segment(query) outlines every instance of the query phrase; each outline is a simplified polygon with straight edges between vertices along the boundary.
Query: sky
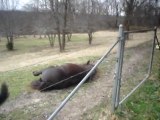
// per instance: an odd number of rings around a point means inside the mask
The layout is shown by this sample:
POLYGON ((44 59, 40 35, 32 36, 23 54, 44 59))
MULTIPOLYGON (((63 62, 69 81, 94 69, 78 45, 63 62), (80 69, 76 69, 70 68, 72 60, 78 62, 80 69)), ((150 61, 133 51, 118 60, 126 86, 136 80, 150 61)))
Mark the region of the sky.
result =
POLYGON ((19 9, 23 9, 22 8, 25 4, 29 3, 30 0, 19 0, 18 2, 19 4, 17 8, 19 9))
MULTIPOLYGON (((19 6, 18 4, 18 9, 22 9, 23 6, 31 1, 32 0, 18 0, 19 6)), ((159 0, 158 6, 160 6, 160 2, 159 0)))

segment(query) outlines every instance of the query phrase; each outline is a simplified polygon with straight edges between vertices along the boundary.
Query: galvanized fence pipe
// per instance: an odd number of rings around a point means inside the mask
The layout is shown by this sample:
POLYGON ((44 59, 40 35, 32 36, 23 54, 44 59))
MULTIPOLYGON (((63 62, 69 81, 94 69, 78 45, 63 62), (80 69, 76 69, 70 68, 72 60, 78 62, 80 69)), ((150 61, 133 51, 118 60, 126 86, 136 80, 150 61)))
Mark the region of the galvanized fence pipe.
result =
POLYGON ((114 112, 117 107, 118 107, 119 103, 120 90, 121 80, 122 69, 123 61, 124 50, 125 40, 123 28, 123 25, 120 25, 119 28, 119 36, 118 38, 119 42, 117 54, 117 60, 115 72, 114 79, 115 80, 114 85, 113 91, 112 104, 112 112, 114 112))
POLYGON ((156 30, 152 28, 150 29, 138 30, 128 31, 124 31, 124 33, 140 33, 152 31, 156 30))
POLYGON ((57 108, 50 116, 47 120, 52 120, 54 117, 55 119, 55 117, 60 111, 69 100, 76 92, 87 79, 98 66, 110 53, 115 46, 116 46, 119 41, 118 39, 115 44, 109 49, 110 50, 106 52, 101 58, 94 66, 82 80, 73 90, 63 101, 57 108))
POLYGON ((151 55, 150 60, 148 72, 149 76, 151 74, 152 66, 154 53, 155 45, 157 33, 157 27, 155 27, 154 32, 154 37, 152 45, 151 55))
POLYGON ((126 96, 119 102, 119 106, 120 105, 130 96, 144 83, 149 77, 151 72, 153 60, 155 45, 156 38, 157 32, 157 28, 153 28, 155 29, 150 29, 151 32, 151 30, 154 31, 154 38, 152 44, 152 48, 150 56, 151 56, 150 59, 150 61, 147 75, 146 76, 136 87, 131 90, 132 91, 128 93, 127 96, 126 96))
POLYGON ((118 79, 117 77, 118 83, 117 96, 117 107, 118 107, 120 99, 120 94, 121 80, 122 76, 121 78, 122 74, 122 68, 123 64, 124 52, 125 42, 125 38, 123 30, 123 26, 122 25, 122 29, 121 38, 119 43, 120 47, 119 45, 120 49, 119 47, 120 53, 119 63, 119 67, 118 71, 120 71, 116 74, 118 74, 118 79))
POLYGON ((148 79, 149 75, 147 73, 147 75, 136 87, 132 90, 130 90, 132 91, 128 93, 119 103, 120 106, 130 95, 132 95, 144 82, 148 79))

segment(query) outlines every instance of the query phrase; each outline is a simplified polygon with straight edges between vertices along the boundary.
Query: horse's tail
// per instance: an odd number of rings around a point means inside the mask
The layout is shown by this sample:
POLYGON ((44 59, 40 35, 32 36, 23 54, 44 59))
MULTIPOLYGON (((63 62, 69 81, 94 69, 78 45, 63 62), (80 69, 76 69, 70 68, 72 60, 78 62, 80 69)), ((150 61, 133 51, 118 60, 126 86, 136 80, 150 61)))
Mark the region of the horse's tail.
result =
POLYGON ((9 96, 8 87, 4 82, 1 86, 0 100, 0 105, 5 102, 5 101, 8 97, 9 96))

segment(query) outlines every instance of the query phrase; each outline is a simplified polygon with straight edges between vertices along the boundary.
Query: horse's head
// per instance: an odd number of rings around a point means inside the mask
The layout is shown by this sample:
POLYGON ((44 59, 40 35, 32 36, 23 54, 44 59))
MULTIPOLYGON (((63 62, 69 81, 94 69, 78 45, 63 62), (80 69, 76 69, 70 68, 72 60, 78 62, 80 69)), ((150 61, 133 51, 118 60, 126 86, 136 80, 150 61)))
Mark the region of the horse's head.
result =
MULTIPOLYGON (((88 59, 87 63, 83 64, 84 69, 85 67, 86 72, 88 72, 94 67, 94 63, 91 63, 90 59, 89 61, 88 59)), ((91 78, 96 74, 97 70, 98 69, 94 69, 91 74, 90 77, 91 78)))
POLYGON ((87 62, 88 63, 86 63, 82 65, 86 70, 91 70, 94 66, 95 65, 91 63, 89 59, 87 62))

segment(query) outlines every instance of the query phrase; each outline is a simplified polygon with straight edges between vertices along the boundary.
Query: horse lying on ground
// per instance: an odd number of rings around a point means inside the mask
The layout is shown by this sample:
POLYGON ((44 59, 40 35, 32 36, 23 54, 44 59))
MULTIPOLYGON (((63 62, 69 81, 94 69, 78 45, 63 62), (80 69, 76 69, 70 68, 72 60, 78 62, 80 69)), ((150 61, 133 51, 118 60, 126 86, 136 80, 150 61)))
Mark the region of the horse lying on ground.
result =
POLYGON ((6 84, 4 82, 1 86, 0 100, 0 105, 1 105, 5 102, 9 95, 8 90, 8 88, 6 84))
MULTIPOLYGON (((89 61, 85 64, 75 64, 69 63, 59 66, 52 66, 47 68, 43 70, 38 71, 34 71, 33 74, 35 76, 39 76, 41 73, 41 77, 39 79, 32 82, 31 85, 32 88, 35 89, 42 91, 50 90, 55 89, 61 89, 69 87, 73 85, 75 85, 79 83, 85 76, 93 67, 94 65, 89 63, 91 62, 89 61)), ((96 71, 95 69, 87 81, 90 79, 95 75, 96 71)))

